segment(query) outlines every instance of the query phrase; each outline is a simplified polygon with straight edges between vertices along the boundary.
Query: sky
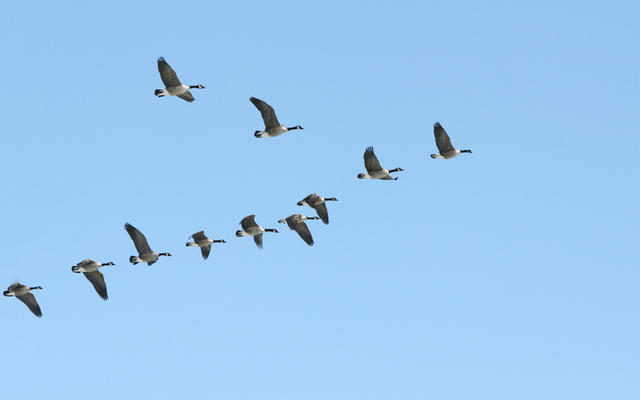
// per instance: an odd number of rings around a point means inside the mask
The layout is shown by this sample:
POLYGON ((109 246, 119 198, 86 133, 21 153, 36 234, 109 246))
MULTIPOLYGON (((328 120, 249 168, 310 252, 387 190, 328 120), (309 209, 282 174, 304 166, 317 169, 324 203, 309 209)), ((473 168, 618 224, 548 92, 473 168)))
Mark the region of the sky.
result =
POLYGON ((35 293, 45 315, 38 320, 15 298, 0 300, 3 397, 111 399, 115 398, 326 399, 640 399, 638 221, 640 52, 637 2, 562 1, 238 2, 8 2, 4 3, 1 29, 3 86, 0 172, 2 212, 0 282, 5 288, 15 281, 44 287, 35 293), (312 192, 340 200, 329 204, 330 225, 308 222, 316 244, 311 248, 278 220, 296 212, 315 213, 295 204, 312 192), (184 83, 205 85, 193 103, 152 94, 162 86, 155 62, 163 55, 184 83), (249 101, 251 95, 269 102, 285 125, 302 125, 305 129, 269 139, 255 139, 253 132, 263 127, 259 113, 249 101), (150 267, 128 263, 135 249, 123 226, 127 221, 143 231, 155 251, 172 253, 150 267), (71 266, 86 258, 117 264, 103 269, 110 298, 103 302, 83 276, 71 273, 71 266), (365 147, 373 145, 383 167, 404 169, 397 181, 357 180, 365 147), (434 160, 433 122, 440 121, 457 147, 474 151, 451 160, 434 160), (263 251, 249 238, 235 238, 240 219, 251 213, 266 228, 279 228, 279 234, 265 234, 263 251), (224 240, 205 262, 197 249, 184 246, 189 235, 203 229, 212 238, 224 240))

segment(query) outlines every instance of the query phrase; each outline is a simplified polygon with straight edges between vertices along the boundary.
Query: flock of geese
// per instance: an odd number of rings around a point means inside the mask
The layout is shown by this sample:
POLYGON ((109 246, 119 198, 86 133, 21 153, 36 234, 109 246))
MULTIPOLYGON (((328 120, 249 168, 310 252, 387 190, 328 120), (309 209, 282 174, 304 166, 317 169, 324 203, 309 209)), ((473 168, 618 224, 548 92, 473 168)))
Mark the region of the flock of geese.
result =
MULTIPOLYGON (((330 223, 326 202, 338 200, 333 197, 323 197, 313 193, 298 202, 297 206, 307 206, 316 210, 317 216, 309 217, 302 214, 294 214, 279 220, 278 223, 286 223, 290 230, 294 230, 307 245, 311 246, 315 243, 305 220, 321 220, 326 224, 330 223)), ((176 73, 162 56, 157 61, 159 73, 165 88, 155 90, 156 97, 176 96, 188 102, 196 100, 189 89, 205 89, 203 85, 186 85, 181 83, 176 73)), ((251 96, 250 101, 260 112, 265 126, 264 130, 256 130, 254 136, 258 138, 275 137, 290 131, 304 129, 299 125, 290 127, 280 124, 273 108, 262 100, 251 96)), ((101 263, 88 258, 71 267, 73 273, 83 273, 103 300, 109 299, 104 276, 99 269, 106 266, 114 266, 113 262, 101 263)), ((123 226, 131 238, 138 253, 138 256, 131 256, 129 260, 133 265, 140 263, 154 264, 162 256, 172 256, 167 252, 159 253, 152 250, 144 234, 128 223, 123 226)), ((386 169, 382 167, 372 147, 367 147, 364 153, 364 164, 366 172, 356 175, 361 179, 398 180, 390 173, 403 172, 403 168, 386 169)), ((43 289, 39 286, 28 287, 16 281, 3 292, 3 296, 12 296, 23 302, 35 316, 42 317, 42 311, 32 291, 43 289)), ((434 134, 438 153, 430 154, 433 159, 451 159, 463 153, 471 153, 471 149, 461 150, 454 148, 447 133, 440 123, 436 122, 434 126, 434 134)), ((249 215, 240 220, 241 230, 236 231, 236 237, 252 236, 257 248, 263 248, 263 234, 266 232, 279 233, 275 228, 265 228, 257 224, 254 215, 249 215)), ((188 237, 194 241, 186 242, 186 246, 200 247, 203 259, 208 259, 212 245, 216 243, 226 243, 225 240, 208 238, 202 230, 188 237)))

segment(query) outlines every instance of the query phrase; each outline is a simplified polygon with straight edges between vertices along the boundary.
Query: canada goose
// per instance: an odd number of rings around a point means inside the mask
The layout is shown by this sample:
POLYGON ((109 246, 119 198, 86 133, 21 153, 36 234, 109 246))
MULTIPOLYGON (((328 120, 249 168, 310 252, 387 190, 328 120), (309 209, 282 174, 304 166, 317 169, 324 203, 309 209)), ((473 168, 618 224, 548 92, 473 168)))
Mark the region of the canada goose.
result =
POLYGON ((90 259, 86 259, 71 267, 72 272, 77 273, 83 273, 86 278, 90 281, 96 291, 103 300, 107 300, 108 296, 107 289, 103 274, 98 269, 105 266, 111 266, 116 265, 112 262, 100 263, 90 259))
POLYGON ((214 240, 209 238, 205 236, 204 231, 198 231, 189 237, 195 240, 192 242, 187 242, 185 246, 196 246, 200 248, 203 259, 207 259, 210 253, 212 243, 226 243, 226 240, 214 240))
POLYGON ((301 214, 294 214, 290 216, 285 218, 278 221, 280 223, 286 223, 291 230, 295 230, 299 235, 309 246, 313 246, 314 242, 313 238, 310 231, 304 220, 317 220, 321 217, 307 217, 301 214))
POLYGON ((196 85, 188 86, 181 83, 178 78, 175 72, 162 56, 157 61, 159 73, 166 88, 164 89, 156 89, 154 94, 158 97, 169 96, 176 96, 188 102, 192 102, 195 100, 189 89, 204 89, 204 85, 196 85))
POLYGON ((39 286, 30 287, 23 285, 18 282, 16 282, 10 286, 9 286, 7 290, 3 292, 3 296, 14 296, 24 303, 31 311, 36 317, 41 317, 42 313, 38 303, 37 302, 34 295, 29 291, 34 290, 40 290, 43 288, 39 286))
POLYGON ((280 124, 276 116, 274 109, 270 105, 263 101, 251 96, 250 100, 261 113, 265 125, 265 129, 261 131, 255 130, 254 136, 258 138, 267 137, 275 137, 291 130, 302 130, 303 128, 299 125, 292 127, 286 127, 280 124))
POLYGON ((266 229, 258 225, 255 221, 255 215, 252 214, 242 219, 240 223, 243 230, 236 231, 236 237, 253 236, 254 241, 258 248, 262 249, 263 245, 262 240, 264 232, 268 232, 279 233, 276 229, 266 229))
POLYGON ((131 256, 129 260, 133 265, 135 265, 140 262, 146 262, 150 266, 156 262, 160 256, 171 256, 171 253, 158 253, 152 250, 149 245, 145 236, 138 230, 127 222, 124 226, 133 241, 136 248, 140 256, 131 256))
POLYGON ((434 125, 434 134, 436 143, 439 153, 430 155, 433 159, 437 158, 442 159, 448 159, 453 158, 457 156, 461 153, 472 153, 472 150, 459 150, 453 147, 448 135, 444 129, 438 121, 434 125))
POLYGON ((329 219, 328 212, 325 201, 337 201, 337 199, 333 197, 329 198, 325 198, 316 194, 317 193, 312 193, 296 204, 299 206, 308 206, 316 210, 317 214, 322 220, 325 224, 329 224, 329 219))
POLYGON ((398 172, 405 171, 401 168, 397 168, 389 170, 382 168, 374 152, 373 147, 370 146, 365 149, 364 155, 364 162, 367 173, 359 173, 357 177, 360 179, 370 179, 393 180, 397 180, 397 177, 393 178, 389 174, 394 172, 398 172))

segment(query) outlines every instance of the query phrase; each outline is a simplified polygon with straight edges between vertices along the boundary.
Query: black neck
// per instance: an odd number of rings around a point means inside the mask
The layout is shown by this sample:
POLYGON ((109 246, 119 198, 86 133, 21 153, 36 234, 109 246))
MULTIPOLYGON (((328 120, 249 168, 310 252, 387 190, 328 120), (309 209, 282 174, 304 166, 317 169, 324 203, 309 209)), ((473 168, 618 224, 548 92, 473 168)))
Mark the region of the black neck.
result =
POLYGON ((459 152, 464 153, 472 153, 471 150, 467 149, 466 150, 462 150, 459 152))
POLYGON ((35 286, 37 287, 29 287, 30 290, 36 290, 43 289, 39 286, 35 286))
POLYGON ((333 197, 329 198, 325 198, 325 201, 337 201, 337 199, 333 197))
POLYGON ((193 85, 188 87, 191 89, 192 89, 199 88, 197 89, 203 88, 202 85, 193 85))
POLYGON ((267 228, 269 229, 265 229, 265 232, 277 232, 277 230, 272 228, 267 228))
POLYGON ((394 172, 397 172, 401 170, 401 168, 396 168, 389 171, 390 173, 394 172))
POLYGON ((297 130, 302 128, 298 126, 293 126, 295 127, 287 127, 287 130, 297 130))

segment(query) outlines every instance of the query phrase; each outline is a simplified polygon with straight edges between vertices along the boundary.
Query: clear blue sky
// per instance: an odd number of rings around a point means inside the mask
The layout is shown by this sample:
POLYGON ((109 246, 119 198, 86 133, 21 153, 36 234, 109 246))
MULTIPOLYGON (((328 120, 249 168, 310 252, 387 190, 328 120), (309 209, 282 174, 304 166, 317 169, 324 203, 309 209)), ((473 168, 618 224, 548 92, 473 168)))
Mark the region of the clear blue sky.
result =
POLYGON ((15 299, 2 298, 2 397, 28 393, 32 398, 101 399, 131 398, 292 399, 640 399, 640 343, 638 244, 639 8, 636 2, 569 1, 401 2, 135 2, 11 2, 3 5, 0 166, 2 187, 1 280, 3 288, 16 280, 45 288, 36 293, 45 317, 37 319, 15 299), (304 210, 295 203, 313 191, 340 199, 329 205, 331 224, 309 223, 317 245, 311 248, 276 220, 304 210), (163 55, 185 83, 205 85, 191 105, 177 98, 155 98, 153 90, 162 87, 155 60, 163 55), (268 140, 252 137, 263 123, 248 97, 257 96, 274 106, 282 123, 303 125, 305 130, 268 140), (128 264, 135 248, 122 226, 128 221, 145 233, 154 249, 173 253, 151 267, 128 264), (84 257, 117 264, 104 270, 111 299, 103 303, 85 278, 69 270, 84 257), (405 168, 396 182, 358 180, 364 148, 372 144, 384 166, 405 168), (473 154, 446 161, 428 158, 435 149, 431 124, 440 120, 458 147, 473 149, 473 154), (266 235, 262 252, 248 239, 233 236, 241 218, 254 212, 259 223, 282 232, 266 235), (200 229, 229 243, 215 246, 208 261, 203 261, 197 249, 184 247, 187 237, 200 229))

